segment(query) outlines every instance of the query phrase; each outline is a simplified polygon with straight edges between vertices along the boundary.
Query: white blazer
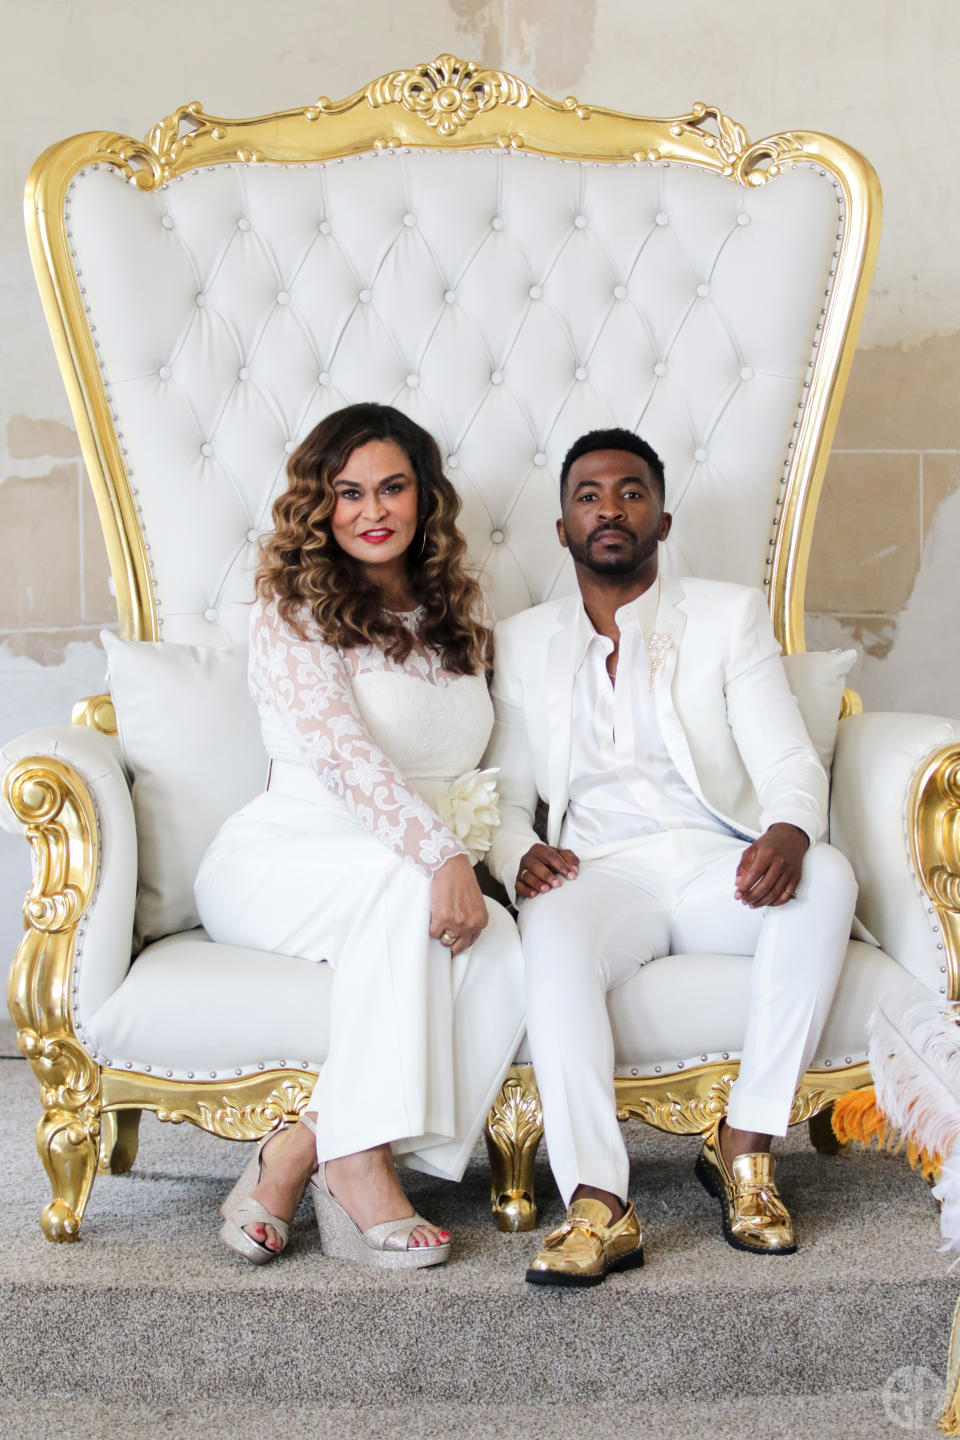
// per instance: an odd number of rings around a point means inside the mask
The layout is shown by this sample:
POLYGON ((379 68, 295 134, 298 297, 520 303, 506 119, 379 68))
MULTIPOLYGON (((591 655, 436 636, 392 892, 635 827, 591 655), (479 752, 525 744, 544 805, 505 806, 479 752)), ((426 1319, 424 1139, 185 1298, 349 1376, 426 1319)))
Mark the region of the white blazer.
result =
MULTIPOLYGON (((673 641, 655 683, 655 702, 664 743, 678 771, 704 806, 750 840, 778 821, 797 825, 815 843, 827 830, 828 779, 806 731, 785 674, 765 601, 759 589, 696 578, 663 579, 655 629, 673 641)), ((532 826, 538 796, 548 804, 547 842, 557 846, 568 802, 577 610, 582 602, 577 594, 520 613, 496 626, 493 692, 496 721, 484 764, 500 768, 501 824, 495 831, 487 863, 514 899, 519 860, 538 838, 532 826)))

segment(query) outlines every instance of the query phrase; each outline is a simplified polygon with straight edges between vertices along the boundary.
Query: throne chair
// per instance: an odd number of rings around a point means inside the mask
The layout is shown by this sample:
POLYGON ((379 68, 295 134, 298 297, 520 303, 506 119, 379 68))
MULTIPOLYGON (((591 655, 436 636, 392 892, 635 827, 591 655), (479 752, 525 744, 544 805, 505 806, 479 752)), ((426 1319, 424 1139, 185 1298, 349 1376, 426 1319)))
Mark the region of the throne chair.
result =
MULTIPOLYGON (((367 398, 400 406, 435 434, 463 501, 462 527, 498 618, 573 588, 573 574, 553 535, 561 457, 580 432, 614 424, 640 432, 664 455, 673 525, 664 560, 668 569, 763 587, 807 724, 832 772, 831 835, 860 880, 860 917, 816 1062, 799 1086, 792 1121, 822 1120, 837 1096, 866 1082, 866 1022, 880 994, 907 971, 937 995, 960 998, 960 724, 927 716, 864 713, 843 680, 853 654, 806 655, 802 603, 815 511, 875 259, 881 200, 871 165, 834 138, 797 130, 751 143, 741 126, 710 104, 669 119, 649 119, 543 94, 515 76, 447 56, 381 77, 347 98, 245 120, 218 119, 193 102, 161 121, 143 141, 98 130, 57 143, 37 161, 26 188, 26 217, 33 263, 99 511, 115 584, 120 638, 108 639, 111 692, 78 702, 72 724, 35 731, 3 745, 5 824, 21 828, 33 852, 33 878, 7 992, 10 1011, 42 1092, 36 1143, 53 1191, 40 1222, 51 1241, 76 1240, 97 1170, 122 1172, 134 1162, 141 1111, 244 1141, 302 1110, 325 1056, 329 967, 212 944, 197 924, 191 884, 201 854, 224 818, 262 788, 266 764, 244 678, 244 646, 256 548, 294 448, 321 416, 367 398)), ((703 1132, 724 1107, 743 1039, 751 960, 732 956, 673 955, 656 961, 611 996, 619 1112, 680 1134, 703 1132)), ((534 1226, 533 1159, 542 1129, 535 1080, 522 1049, 488 1117, 493 1209, 502 1230, 534 1226)))

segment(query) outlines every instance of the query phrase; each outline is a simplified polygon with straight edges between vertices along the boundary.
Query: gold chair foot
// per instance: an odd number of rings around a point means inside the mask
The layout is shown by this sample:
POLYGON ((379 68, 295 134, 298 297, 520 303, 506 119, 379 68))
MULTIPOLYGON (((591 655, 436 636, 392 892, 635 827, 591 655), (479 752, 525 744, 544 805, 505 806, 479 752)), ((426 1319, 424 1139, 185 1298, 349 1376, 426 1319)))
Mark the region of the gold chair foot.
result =
POLYGON ((527 1191, 510 1191, 493 1195, 492 1208, 497 1229, 505 1233, 520 1233, 532 1231, 536 1228, 537 1212, 533 1196, 527 1191))
POLYGON ((132 1167, 137 1157, 141 1109, 102 1112, 98 1167, 98 1174, 126 1174, 132 1167))
POLYGON ((816 1152, 823 1155, 836 1155, 844 1153, 849 1147, 849 1143, 841 1142, 834 1133, 832 1126, 833 1105, 831 1102, 808 1120, 808 1130, 811 1143, 816 1152))
POLYGON ((491 1205, 497 1228, 506 1233, 522 1233, 536 1227, 536 1207, 534 1195, 534 1162, 543 1130, 540 1102, 532 1066, 514 1066, 509 1072, 489 1114, 486 1127, 486 1139, 491 1168, 491 1205))
POLYGON ((96 1173, 99 1155, 100 1117, 99 1105, 94 1101, 77 1111, 49 1110, 41 1117, 36 1130, 37 1148, 51 1184, 53 1197, 42 1213, 41 1226, 46 1237, 54 1243, 73 1243, 79 1238, 82 1220, 96 1173))

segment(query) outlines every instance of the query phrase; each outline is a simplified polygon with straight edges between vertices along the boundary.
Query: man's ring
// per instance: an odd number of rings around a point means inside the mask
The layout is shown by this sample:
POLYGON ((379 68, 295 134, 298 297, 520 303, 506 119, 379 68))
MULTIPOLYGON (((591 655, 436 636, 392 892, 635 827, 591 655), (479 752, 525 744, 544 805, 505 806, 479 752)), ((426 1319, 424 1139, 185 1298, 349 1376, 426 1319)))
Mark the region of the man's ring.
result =
POLYGON ((524 883, 524 876, 528 873, 526 867, 524 867, 519 871, 518 878, 518 882, 524 883))
POLYGON ((447 947, 451 947, 456 944, 457 940, 456 936, 445 930, 440 937, 440 943, 447 947))

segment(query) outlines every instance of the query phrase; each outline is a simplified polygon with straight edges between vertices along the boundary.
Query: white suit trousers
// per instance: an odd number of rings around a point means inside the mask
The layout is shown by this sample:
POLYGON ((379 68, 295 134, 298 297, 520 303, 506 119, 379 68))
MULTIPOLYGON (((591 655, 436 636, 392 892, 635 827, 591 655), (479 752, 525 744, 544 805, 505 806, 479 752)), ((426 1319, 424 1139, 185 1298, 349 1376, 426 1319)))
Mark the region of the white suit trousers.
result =
POLYGON ((784 1135, 798 1081, 811 1061, 824 1026, 846 952, 856 897, 856 881, 844 855, 824 843, 807 851, 796 898, 779 907, 752 910, 733 898, 735 873, 747 842, 737 837, 696 830, 675 830, 647 837, 610 856, 582 860, 577 878, 548 893, 522 902, 519 920, 526 968, 528 1037, 544 1112, 545 1134, 551 1166, 565 1204, 580 1183, 598 1187, 626 1199, 629 1182, 628 1158, 616 1118, 613 1039, 607 1009, 607 992, 631 979, 641 966, 669 953, 712 953, 754 955, 749 1012, 739 1075, 732 1092, 727 1121, 735 1128, 784 1135))
POLYGON ((194 890, 202 923, 214 940, 328 963, 334 972, 327 1053, 308 1107, 317 1112, 317 1151, 322 1162, 388 1142, 408 1166, 449 1179, 459 1179, 523 1034, 523 984, 520 946, 515 924, 502 907, 488 900, 489 923, 473 947, 452 961, 448 949, 429 937, 430 880, 421 870, 391 850, 339 807, 268 791, 226 822, 203 860, 194 890))

